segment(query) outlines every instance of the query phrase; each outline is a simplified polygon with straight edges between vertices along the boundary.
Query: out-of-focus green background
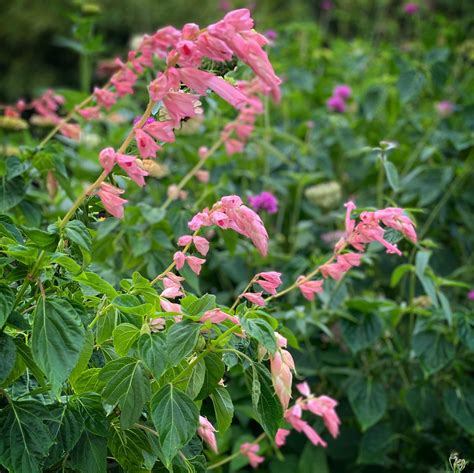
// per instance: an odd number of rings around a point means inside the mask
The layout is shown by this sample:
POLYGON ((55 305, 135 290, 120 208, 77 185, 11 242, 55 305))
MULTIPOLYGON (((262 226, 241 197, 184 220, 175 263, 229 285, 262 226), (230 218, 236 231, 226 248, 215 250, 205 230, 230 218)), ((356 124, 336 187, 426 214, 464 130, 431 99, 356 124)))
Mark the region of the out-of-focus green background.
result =
MULTIPOLYGON (((333 34, 348 38, 380 34, 394 39, 403 34, 402 7, 404 2, 389 0, 174 0, 99 0, 92 2, 73 0, 0 0, 0 102, 11 102, 22 96, 30 97, 46 87, 77 87, 81 84, 78 71, 79 55, 65 45, 65 39, 71 38, 71 16, 100 8, 95 28, 103 37, 103 52, 97 54, 96 59, 110 58, 111 53, 124 56, 128 50, 130 39, 134 34, 152 32, 164 25, 170 24, 179 26, 187 22, 193 22, 204 25, 217 20, 229 9, 247 7, 252 10, 260 31, 271 29, 277 30, 287 23, 298 21, 320 22, 333 34)), ((474 9, 472 0, 425 0, 423 6, 448 19, 472 14, 474 9)), ((92 79, 100 81, 99 76, 92 79)))

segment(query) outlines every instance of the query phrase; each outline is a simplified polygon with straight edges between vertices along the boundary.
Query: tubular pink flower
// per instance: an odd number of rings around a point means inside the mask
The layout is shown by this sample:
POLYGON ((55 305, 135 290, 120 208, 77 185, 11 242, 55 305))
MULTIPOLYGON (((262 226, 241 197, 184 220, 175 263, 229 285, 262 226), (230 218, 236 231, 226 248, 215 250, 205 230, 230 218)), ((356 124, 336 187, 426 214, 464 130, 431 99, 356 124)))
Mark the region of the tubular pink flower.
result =
POLYGON ((113 168, 115 164, 116 160, 116 154, 114 149, 110 147, 107 147, 100 152, 99 157, 99 161, 102 166, 107 174, 109 174, 113 168))
MULTIPOLYGON (((308 300, 314 300, 315 294, 323 292, 323 280, 317 281, 306 281, 302 283, 298 284, 298 287, 304 297, 308 300)), ((297 278, 297 283, 305 279, 302 275, 297 278)))
POLYGON ((286 439, 289 434, 290 434, 290 430, 281 428, 280 427, 277 431, 275 438, 275 442, 278 448, 280 448, 286 444, 286 439))
POLYGON ((252 303, 259 306, 264 307, 265 305, 265 301, 262 296, 262 292, 252 293, 249 292, 242 294, 242 298, 243 297, 252 303))
POLYGON ((163 99, 168 92, 169 91, 168 80, 167 76, 163 72, 159 72, 156 79, 151 82, 148 88, 150 97, 152 100, 157 102, 163 99))
POLYGON ((205 184, 209 182, 209 179, 210 175, 209 171, 204 170, 200 170, 196 172, 196 179, 200 182, 205 184))
POLYGON ((206 256, 209 250, 209 242, 206 238, 198 236, 194 236, 193 238, 193 242, 197 250, 201 255, 206 256))
POLYGON ((202 440, 206 442, 212 450, 216 453, 218 452, 216 439, 215 434, 216 430, 212 424, 208 421, 206 417, 199 416, 199 426, 197 431, 198 435, 202 438, 202 440))
POLYGON ((198 275, 200 274, 202 265, 206 262, 206 260, 195 256, 186 256, 186 261, 193 272, 198 275))
POLYGON ((143 159, 150 158, 155 158, 157 153, 161 148, 148 134, 141 129, 135 129, 134 131, 135 135, 135 139, 141 156, 143 159))
POLYGON ((94 107, 89 107, 77 110, 77 113, 81 115, 84 119, 88 120, 95 119, 99 118, 100 114, 100 108, 97 106, 92 106, 94 107))
POLYGON ((272 271, 273 272, 264 272, 257 274, 255 283, 259 285, 266 291, 271 294, 276 294, 276 289, 282 284, 281 277, 281 273, 276 272, 272 271))
POLYGON ((167 300, 163 298, 160 298, 160 305, 164 312, 182 313, 181 305, 176 303, 172 303, 167 300))
POLYGON ((257 453, 259 450, 259 445, 255 443, 243 443, 240 447, 240 453, 248 458, 250 464, 253 468, 257 468, 260 463, 264 462, 265 458, 261 456, 257 455, 257 453))
POLYGON ((302 395, 306 397, 310 396, 311 395, 311 391, 309 386, 307 382, 305 382, 297 384, 297 388, 302 395))
POLYGON ((173 257, 173 260, 178 270, 182 269, 186 261, 186 256, 183 252, 179 251, 177 253, 176 251, 173 257))
POLYGON ((143 128, 144 131, 155 138, 157 140, 164 142, 175 142, 175 136, 173 130, 173 123, 170 121, 154 121, 151 123, 147 123, 143 128))
POLYGON ((178 240, 178 246, 185 246, 189 244, 193 241, 193 237, 190 235, 182 235, 178 240))
POLYGON ((124 213, 123 205, 128 201, 118 196, 125 191, 106 183, 102 183, 99 190, 97 194, 101 200, 106 210, 112 215, 117 218, 122 218, 124 213))
POLYGON ((198 95, 189 94, 182 92, 169 92, 163 99, 163 103, 171 118, 172 122, 176 125, 180 123, 181 119, 196 116, 195 103, 198 99, 198 95))
POLYGON ((116 152, 116 161, 119 166, 125 171, 130 178, 136 182, 136 184, 143 188, 145 184, 144 176, 148 176, 148 172, 147 172, 137 165, 136 156, 124 155, 116 152))
POLYGON ((208 311, 202 316, 200 320, 201 322, 210 321, 217 324, 228 320, 235 324, 239 324, 239 321, 237 317, 228 314, 217 308, 208 311))

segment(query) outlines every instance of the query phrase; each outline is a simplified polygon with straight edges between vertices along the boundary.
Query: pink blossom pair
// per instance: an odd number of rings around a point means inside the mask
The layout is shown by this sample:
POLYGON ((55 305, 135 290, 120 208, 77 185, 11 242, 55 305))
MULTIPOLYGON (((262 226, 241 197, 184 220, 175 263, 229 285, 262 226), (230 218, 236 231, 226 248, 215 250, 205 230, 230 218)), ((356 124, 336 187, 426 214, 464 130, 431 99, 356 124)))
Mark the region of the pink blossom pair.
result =
POLYGON ((103 168, 106 174, 109 174, 112 170, 115 164, 118 164, 127 174, 135 182, 142 188, 145 184, 144 177, 149 174, 139 166, 135 156, 127 155, 115 152, 113 148, 109 147, 102 150, 99 155, 99 161, 103 168))

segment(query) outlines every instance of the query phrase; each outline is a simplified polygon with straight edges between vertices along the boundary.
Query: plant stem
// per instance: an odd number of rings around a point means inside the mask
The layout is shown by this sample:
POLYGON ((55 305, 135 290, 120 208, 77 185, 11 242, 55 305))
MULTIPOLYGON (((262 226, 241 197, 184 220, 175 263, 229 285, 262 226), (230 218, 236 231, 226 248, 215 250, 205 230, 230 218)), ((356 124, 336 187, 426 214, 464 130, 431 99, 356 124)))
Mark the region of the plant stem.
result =
MULTIPOLYGON (((198 161, 194 167, 184 176, 177 186, 176 192, 180 192, 191 178, 193 178, 198 171, 203 167, 208 158, 212 156, 222 144, 224 140, 222 137, 218 139, 208 151, 206 155, 198 161)), ((159 209, 166 210, 173 201, 175 199, 171 196, 168 197, 159 209)))
POLYGON ((187 375, 188 372, 191 371, 194 366, 201 360, 211 351, 209 347, 207 349, 200 353, 194 360, 189 363, 187 367, 176 376, 171 382, 171 384, 175 384, 178 381, 184 376, 182 375, 187 375))
POLYGON ((384 152, 381 152, 379 162, 379 166, 377 184, 377 197, 376 195, 377 208, 382 208, 383 204, 384 179, 385 178, 384 165, 385 156, 384 152))
POLYGON ((242 294, 246 293, 255 281, 256 280, 256 276, 254 276, 242 292, 237 298, 234 302, 230 308, 230 310, 234 310, 238 303, 242 295, 242 294))
MULTIPOLYGON (((59 229, 62 230, 88 195, 100 186, 107 176, 107 172, 103 171, 96 181, 89 186, 81 193, 58 225, 59 229)), ((150 100, 144 113, 139 122, 132 128, 117 152, 120 153, 124 153, 134 138, 134 130, 143 126, 148 118, 151 114, 153 108, 154 102, 150 100)))
POLYGON ((16 296, 14 307, 16 307, 20 302, 31 280, 35 277, 38 270, 46 253, 45 250, 41 250, 34 265, 32 269, 26 276, 16 296))

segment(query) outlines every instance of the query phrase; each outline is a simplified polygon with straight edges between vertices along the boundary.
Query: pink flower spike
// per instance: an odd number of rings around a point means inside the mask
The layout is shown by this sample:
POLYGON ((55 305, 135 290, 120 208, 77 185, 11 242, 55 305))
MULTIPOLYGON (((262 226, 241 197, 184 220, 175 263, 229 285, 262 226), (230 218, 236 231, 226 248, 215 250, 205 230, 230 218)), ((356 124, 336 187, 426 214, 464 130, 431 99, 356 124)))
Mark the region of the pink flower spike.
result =
POLYGON ((308 397, 311 395, 310 387, 309 386, 307 382, 302 382, 304 383, 300 383, 296 386, 299 391, 303 396, 308 397))
POLYGON ((116 158, 117 163, 127 174, 134 182, 142 188, 145 184, 144 176, 148 176, 148 172, 147 172, 137 165, 136 156, 125 155, 117 153, 116 158))
POLYGON ((242 294, 242 297, 246 298, 247 300, 256 305, 263 307, 265 306, 265 302, 262 296, 262 292, 255 293, 251 293, 247 292, 247 293, 242 294))
POLYGON ((286 444, 286 437, 290 434, 290 430, 281 428, 280 427, 277 431, 275 438, 275 442, 278 448, 280 448, 286 444))
POLYGON ((189 266, 194 273, 198 275, 200 274, 202 265, 206 262, 206 260, 195 256, 189 256, 185 258, 189 266))
MULTIPOLYGON (((317 281, 306 281, 298 285, 298 289, 299 288, 303 296, 308 300, 314 300, 315 294, 323 292, 323 283, 322 279, 317 281)), ((298 276, 297 283, 305 279, 305 276, 298 276)))
POLYGON ((468 300, 473 301, 474 301, 474 290, 471 290, 469 291, 467 296, 468 300))
POLYGON ((199 416, 199 426, 197 431, 198 435, 202 438, 202 440, 206 442, 212 450, 216 453, 218 452, 216 439, 215 434, 216 430, 212 424, 208 421, 206 417, 199 416))
POLYGON ((150 136, 141 129, 135 129, 134 134, 135 132, 135 138, 140 154, 143 159, 150 158, 155 158, 157 153, 161 148, 150 136))
POLYGON ((106 210, 112 215, 117 218, 123 218, 124 213, 123 205, 128 201, 118 196, 125 191, 106 183, 102 183, 99 190, 97 194, 101 200, 106 210))
POLYGON ((177 270, 178 270, 182 269, 186 261, 186 257, 184 253, 180 251, 177 252, 176 251, 173 257, 173 260, 176 266, 177 270))
POLYGON ((248 458, 250 464, 253 468, 257 468, 260 463, 264 462, 265 458, 261 456, 257 455, 257 453, 259 450, 259 445, 255 443, 243 443, 240 447, 240 453, 248 458))
POLYGON ((193 239, 194 244, 197 250, 201 255, 206 256, 209 250, 209 242, 206 238, 198 236, 194 236, 193 239))
POLYGON ((113 148, 109 147, 107 147, 100 152, 99 157, 99 161, 103 168, 107 175, 108 174, 109 174, 113 168, 115 164, 116 160, 116 154, 113 148))

